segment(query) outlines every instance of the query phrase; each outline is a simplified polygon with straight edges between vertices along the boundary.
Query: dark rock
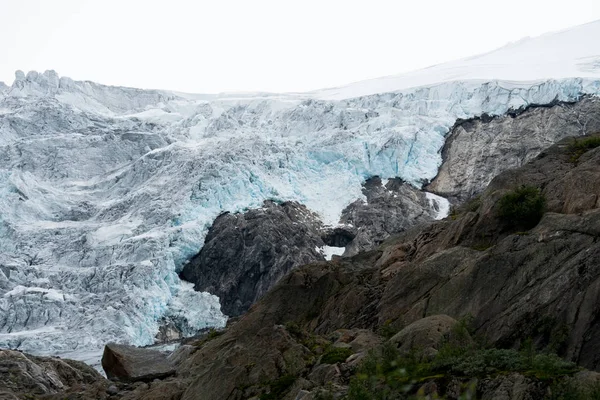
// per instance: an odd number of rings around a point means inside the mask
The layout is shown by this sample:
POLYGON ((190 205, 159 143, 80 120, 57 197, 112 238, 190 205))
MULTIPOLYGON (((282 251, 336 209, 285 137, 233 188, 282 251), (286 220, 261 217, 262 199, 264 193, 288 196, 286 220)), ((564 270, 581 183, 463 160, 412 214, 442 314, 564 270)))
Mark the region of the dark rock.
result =
POLYGON ((321 238, 326 245, 334 247, 346 247, 355 238, 357 233, 355 228, 351 226, 338 226, 333 228, 327 228, 322 235, 321 238))
POLYGON ((470 120, 457 121, 447 138, 442 153, 443 163, 436 177, 426 189, 443 196, 453 198, 459 202, 481 192, 495 176, 506 170, 522 166, 533 159, 546 148, 564 138, 596 133, 600 131, 600 99, 593 97, 586 97, 575 103, 562 103, 556 102, 551 106, 533 106, 512 115, 501 116, 494 118, 474 118, 470 120))
POLYGON ((545 398, 546 391, 544 385, 522 375, 517 373, 512 373, 507 375, 483 380, 477 383, 477 388, 478 392, 482 393, 481 400, 533 400, 545 398))
MULTIPOLYGON (((243 318, 223 335, 208 342, 191 356, 189 360, 181 365, 179 369, 184 369, 193 377, 193 381, 183 395, 182 400, 202 399, 207 400, 218 400, 230 398, 242 398, 243 388, 264 387, 265 382, 272 382, 283 376, 298 376, 304 371, 312 360, 310 351, 294 339, 283 326, 273 324, 267 319, 262 324, 254 318, 249 319, 243 318)), ((245 398, 253 396, 244 394, 245 398)))
POLYGON ((131 346, 109 343, 105 347, 102 359, 102 366, 106 374, 109 379, 133 382, 136 381, 143 381, 147 382, 159 378, 164 378, 175 374, 175 369, 168 359, 166 354, 155 350, 139 348, 131 346))
POLYGON ((182 278, 195 284, 195 290, 206 291, 216 295, 220 298, 223 313, 229 316, 237 316, 244 312, 282 277, 295 267, 324 259, 318 248, 325 246, 321 237, 322 225, 318 217, 304 206, 294 202, 278 204, 267 200, 262 208, 250 210, 239 214, 223 214, 215 220, 207 235, 203 249, 184 268, 181 274, 182 278))
POLYGON ((433 315, 419 320, 409 325, 392 337, 389 341, 399 347, 400 354, 407 355, 411 353, 414 349, 420 349, 424 357, 433 358, 437 353, 441 345, 446 342, 456 341, 460 340, 460 344, 464 345, 472 342, 468 332, 462 332, 463 337, 457 338, 462 333, 456 331, 458 322, 454 319, 446 315, 433 315))
POLYGON ((359 252, 371 249, 377 246, 393 234, 397 234, 422 223, 432 221, 437 214, 436 208, 426 197, 425 193, 404 182, 400 179, 391 179, 384 185, 379 177, 374 177, 364 182, 363 193, 366 197, 366 202, 358 199, 343 210, 340 222, 357 228, 356 237, 347 246, 345 256, 353 255, 359 252))

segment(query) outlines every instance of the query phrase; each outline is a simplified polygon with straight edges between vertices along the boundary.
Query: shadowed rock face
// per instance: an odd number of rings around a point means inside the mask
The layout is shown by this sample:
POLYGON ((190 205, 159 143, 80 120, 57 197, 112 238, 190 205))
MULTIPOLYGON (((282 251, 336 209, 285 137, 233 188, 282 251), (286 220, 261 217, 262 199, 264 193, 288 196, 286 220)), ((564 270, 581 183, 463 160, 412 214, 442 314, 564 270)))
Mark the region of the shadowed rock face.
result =
POLYGON ((579 136, 600 132, 600 99, 593 97, 587 97, 576 103, 558 103, 548 106, 534 106, 499 117, 484 116, 468 120, 457 122, 448 137, 442 151, 443 162, 436 177, 426 189, 459 202, 481 192, 495 176, 506 170, 524 165, 538 155, 542 150, 566 137, 579 136))
POLYGON ((209 292, 220 297, 222 312, 230 316, 237 316, 245 311, 283 276, 295 267, 316 261, 325 260, 319 248, 325 245, 321 237, 322 224, 316 215, 300 204, 293 202, 278 204, 271 202, 265 202, 263 207, 238 214, 223 214, 216 219, 210 229, 201 252, 186 265, 181 274, 182 278, 194 283, 196 290, 209 292))

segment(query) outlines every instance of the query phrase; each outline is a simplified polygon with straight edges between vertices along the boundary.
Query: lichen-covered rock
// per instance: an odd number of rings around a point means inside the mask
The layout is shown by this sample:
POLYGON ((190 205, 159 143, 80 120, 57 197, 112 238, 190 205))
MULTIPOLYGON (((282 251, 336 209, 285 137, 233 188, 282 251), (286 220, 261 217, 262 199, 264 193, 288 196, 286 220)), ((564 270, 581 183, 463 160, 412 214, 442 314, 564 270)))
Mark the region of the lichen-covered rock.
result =
POLYGON ((131 346, 109 343, 105 347, 102 359, 102 366, 108 378, 111 379, 131 382, 140 381, 149 381, 156 379, 164 378, 175 374, 175 369, 165 353, 155 350, 139 348, 131 346))

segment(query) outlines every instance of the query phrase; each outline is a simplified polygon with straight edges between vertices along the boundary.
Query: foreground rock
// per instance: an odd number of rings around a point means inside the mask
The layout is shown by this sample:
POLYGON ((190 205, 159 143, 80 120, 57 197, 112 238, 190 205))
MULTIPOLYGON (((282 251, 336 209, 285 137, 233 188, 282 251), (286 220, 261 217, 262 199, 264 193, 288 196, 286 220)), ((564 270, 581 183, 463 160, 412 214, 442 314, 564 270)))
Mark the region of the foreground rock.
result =
POLYGON ((537 156, 541 151, 564 138, 596 133, 600 131, 600 99, 593 97, 587 97, 575 103, 555 103, 548 106, 533 106, 497 117, 485 116, 458 122, 451 131, 442 150, 443 162, 437 175, 427 189, 446 197, 461 201, 481 192, 495 176, 504 171, 522 166, 537 156))
POLYGON ((16 351, 6 350, 0 350, 0 399, 38 398, 50 395, 67 392, 85 384, 89 394, 95 393, 94 398, 103 398, 105 380, 99 373, 89 366, 81 362, 48 357, 37 357, 16 351))
POLYGON ((470 342, 471 338, 468 334, 463 337, 455 337, 454 330, 459 323, 454 319, 446 315, 434 315, 419 320, 404 328, 390 339, 390 342, 395 344, 399 349, 400 353, 407 355, 416 349, 420 351, 425 358, 430 359, 434 357, 442 344, 451 341, 459 341, 470 342))
POLYGON ((102 358, 102 366, 106 374, 109 379, 129 382, 144 381, 151 381, 155 379, 161 379, 175 374, 175 370, 165 353, 159 351, 118 344, 110 343, 105 346, 102 358))

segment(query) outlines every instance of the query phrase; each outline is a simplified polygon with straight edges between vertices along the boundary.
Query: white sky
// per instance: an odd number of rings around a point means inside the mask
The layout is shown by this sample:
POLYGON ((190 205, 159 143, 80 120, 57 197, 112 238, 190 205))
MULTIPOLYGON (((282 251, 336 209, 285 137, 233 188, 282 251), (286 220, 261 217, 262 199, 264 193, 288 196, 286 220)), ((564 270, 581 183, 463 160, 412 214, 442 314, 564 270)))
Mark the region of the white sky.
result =
POLYGON ((600 0, 398 0, 394 1, 310 0, 239 0, 184 1, 178 0, 0 0, 0 81, 12 84, 15 70, 55 70, 62 76, 108 84, 201 93, 228 91, 305 91, 403 72, 492 50, 511 41, 600 19, 600 0))

